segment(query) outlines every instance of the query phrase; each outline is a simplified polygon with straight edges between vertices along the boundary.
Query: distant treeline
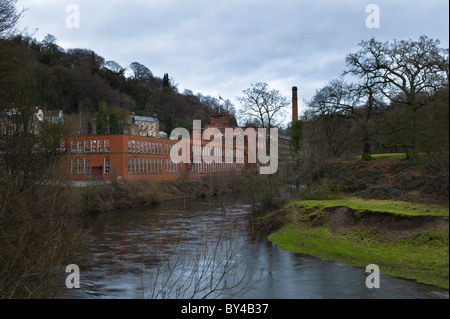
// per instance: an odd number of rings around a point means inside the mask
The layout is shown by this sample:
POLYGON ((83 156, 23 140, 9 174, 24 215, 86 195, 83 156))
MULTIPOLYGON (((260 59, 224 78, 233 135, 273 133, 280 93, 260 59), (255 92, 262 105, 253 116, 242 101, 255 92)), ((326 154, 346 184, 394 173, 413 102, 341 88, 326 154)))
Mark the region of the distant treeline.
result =
POLYGON ((303 147, 307 143, 324 157, 338 158, 347 155, 362 155, 362 160, 370 160, 373 153, 389 153, 404 152, 410 158, 417 160, 419 153, 448 152, 449 146, 449 76, 448 49, 440 48, 439 41, 423 36, 416 40, 408 40, 380 42, 373 39, 361 42, 359 50, 346 56, 347 68, 339 78, 331 80, 326 86, 317 90, 312 99, 307 102, 307 110, 303 117, 303 147))
POLYGON ((61 109, 66 115, 81 112, 95 116, 100 104, 107 105, 109 111, 120 115, 123 111, 134 112, 138 115, 158 117, 161 129, 169 132, 176 127, 191 128, 193 119, 198 119, 205 123, 209 122, 210 113, 226 110, 230 113, 230 120, 232 124, 236 123, 234 107, 230 101, 220 101, 218 97, 205 96, 200 93, 196 94, 189 90, 180 93, 167 72, 160 77, 156 76, 143 64, 134 61, 124 68, 115 61, 108 61, 91 50, 77 48, 65 50, 57 45, 55 36, 47 35, 41 42, 28 35, 19 34, 5 38, 0 38, 0 105, 2 109, 10 108, 15 101, 17 88, 21 86, 29 92, 30 85, 34 90, 32 98, 28 99, 36 106, 46 107, 50 109, 61 109))

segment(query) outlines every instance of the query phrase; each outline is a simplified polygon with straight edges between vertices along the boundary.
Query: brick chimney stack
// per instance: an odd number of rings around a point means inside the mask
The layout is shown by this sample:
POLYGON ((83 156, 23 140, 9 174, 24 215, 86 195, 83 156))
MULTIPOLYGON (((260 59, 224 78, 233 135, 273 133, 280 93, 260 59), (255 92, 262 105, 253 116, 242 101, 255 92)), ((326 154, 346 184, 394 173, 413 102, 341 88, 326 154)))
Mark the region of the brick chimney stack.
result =
POLYGON ((298 121, 298 103, 297 92, 298 90, 296 86, 295 85, 292 89, 292 123, 291 125, 298 121))

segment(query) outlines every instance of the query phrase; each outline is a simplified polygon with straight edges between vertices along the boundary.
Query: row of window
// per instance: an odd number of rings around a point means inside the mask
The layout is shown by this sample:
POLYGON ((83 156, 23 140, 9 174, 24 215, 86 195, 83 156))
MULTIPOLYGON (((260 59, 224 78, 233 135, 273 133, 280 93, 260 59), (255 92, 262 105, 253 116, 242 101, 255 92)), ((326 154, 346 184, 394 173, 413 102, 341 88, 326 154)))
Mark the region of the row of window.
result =
MULTIPOLYGON (((164 150, 162 142, 153 142, 134 140, 128 140, 128 153, 143 154, 170 154, 171 150, 176 144, 168 143, 164 143, 164 150)), ((110 153, 110 140, 86 140, 84 141, 71 141, 71 153, 74 154, 110 153)), ((193 152, 199 154, 212 154, 214 148, 210 146, 196 146, 191 147, 193 152)), ((226 152, 229 152, 233 150, 226 149, 226 152)))
MULTIPOLYGON (((161 142, 152 142, 146 141, 132 140, 128 140, 128 153, 132 153, 139 154, 139 153, 146 154, 163 154, 163 143, 161 142)), ((170 150, 173 145, 174 144, 166 143, 165 142, 165 146, 164 150, 165 154, 169 154, 170 150)))
MULTIPOLYGON (((128 153, 141 154, 165 154, 169 155, 173 147, 179 147, 175 144, 169 143, 155 142, 151 142, 135 140, 128 140, 128 153), (162 148, 164 144, 164 149, 162 148)), ((202 154, 202 152, 206 154, 213 154, 214 146, 210 146, 192 145, 192 151, 198 154, 202 154)), ((218 151, 222 150, 222 145, 218 145, 218 151)), ((231 150, 225 149, 228 151, 233 151, 231 148, 231 150)))
POLYGON ((90 140, 87 140, 83 141, 71 141, 71 153, 85 154, 92 153, 109 153, 110 151, 110 141, 108 140, 94 140, 88 141, 90 140))
MULTIPOLYGON (((163 173, 163 158, 134 158, 128 157, 128 174, 159 174, 163 173)), ((176 164, 166 157, 165 162, 164 173, 178 173, 182 168, 182 163, 176 164)))
MULTIPOLYGON (((128 157, 128 174, 159 174, 163 173, 163 158, 134 158, 128 157)), ((201 163, 193 163, 192 169, 195 173, 204 174, 215 173, 230 172, 244 169, 244 164, 230 163, 207 163, 203 162, 201 163)), ((89 158, 71 158, 71 174, 90 175, 90 162, 89 158)), ((176 164, 170 159, 166 158, 165 161, 165 165, 164 169, 165 173, 177 173, 182 170, 182 163, 176 164)), ((104 158, 103 174, 110 175, 110 158, 104 158)))
POLYGON ((241 170, 244 168, 244 164, 236 163, 207 163, 203 162, 201 163, 194 163, 192 164, 192 168, 193 172, 200 174, 219 173, 231 172, 241 170))
MULTIPOLYGON (((90 174, 90 162, 89 158, 72 158, 71 161, 71 174, 88 175, 90 174)), ((107 175, 110 174, 110 159, 108 158, 104 158, 103 172, 102 173, 107 175)))

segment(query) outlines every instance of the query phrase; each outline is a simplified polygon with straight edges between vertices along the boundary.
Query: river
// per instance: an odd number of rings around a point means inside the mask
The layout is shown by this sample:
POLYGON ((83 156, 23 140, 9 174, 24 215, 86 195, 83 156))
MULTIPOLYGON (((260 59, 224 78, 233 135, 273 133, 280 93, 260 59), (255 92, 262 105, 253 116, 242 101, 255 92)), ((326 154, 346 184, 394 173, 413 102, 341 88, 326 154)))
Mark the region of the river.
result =
POLYGON ((182 298, 195 297, 249 299, 395 299, 419 298, 424 299, 449 298, 448 290, 382 274, 380 278, 380 288, 367 289, 365 282, 367 275, 364 268, 356 267, 339 262, 328 261, 302 254, 282 250, 262 236, 255 233, 250 222, 250 206, 235 196, 227 196, 208 199, 171 202, 144 209, 134 209, 101 214, 90 217, 85 228, 90 230, 86 249, 79 253, 74 261, 80 268, 80 289, 66 289, 68 298, 86 299, 101 298, 182 298))

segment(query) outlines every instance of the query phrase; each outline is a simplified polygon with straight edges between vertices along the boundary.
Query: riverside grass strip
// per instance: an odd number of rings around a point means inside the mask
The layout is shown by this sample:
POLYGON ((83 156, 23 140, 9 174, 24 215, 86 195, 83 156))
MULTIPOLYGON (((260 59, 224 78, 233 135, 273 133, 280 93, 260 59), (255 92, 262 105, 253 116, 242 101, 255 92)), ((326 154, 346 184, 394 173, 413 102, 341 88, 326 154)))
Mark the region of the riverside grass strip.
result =
POLYGON ((293 201, 285 206, 290 222, 267 238, 282 249, 306 254, 329 260, 338 261, 361 267, 365 267, 370 264, 378 264, 381 272, 389 275, 416 280, 423 283, 449 288, 449 235, 448 231, 437 229, 416 234, 400 240, 387 240, 371 229, 363 228, 354 228, 340 233, 331 231, 327 222, 317 226, 316 215, 322 218, 329 213, 324 208, 345 206, 357 210, 382 212, 387 211, 396 214, 413 216, 417 215, 432 216, 438 216, 448 220, 448 209, 432 205, 414 204, 402 202, 382 201, 369 201, 354 198, 350 199, 315 201, 293 201), (302 214, 300 223, 298 219, 298 214, 302 214), (416 209, 411 211, 411 207, 416 209))
POLYGON ((293 205, 307 207, 305 208, 322 207, 347 207, 356 210, 364 211, 367 210, 377 212, 383 212, 401 215, 416 216, 436 216, 448 219, 449 217, 449 208, 443 206, 432 204, 424 204, 401 201, 383 200, 371 200, 354 197, 348 197, 343 199, 321 200, 309 200, 293 201, 286 206, 289 207, 293 205))

